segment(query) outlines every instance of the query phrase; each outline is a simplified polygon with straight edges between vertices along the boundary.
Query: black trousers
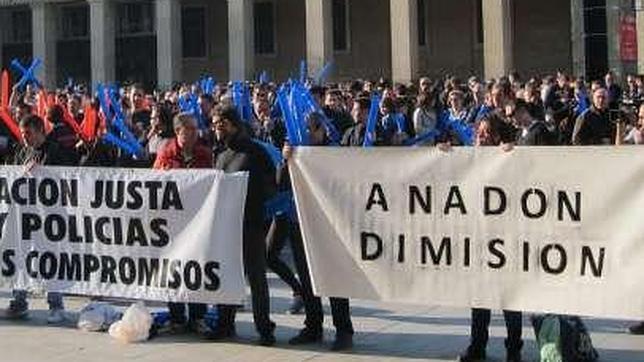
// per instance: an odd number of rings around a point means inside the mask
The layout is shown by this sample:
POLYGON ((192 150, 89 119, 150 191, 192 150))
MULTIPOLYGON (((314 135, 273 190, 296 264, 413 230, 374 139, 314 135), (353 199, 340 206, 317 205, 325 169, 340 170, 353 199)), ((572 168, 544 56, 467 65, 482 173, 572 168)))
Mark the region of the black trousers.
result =
MULTIPOLYGON (((244 229, 243 252, 243 259, 246 276, 251 290, 253 316, 256 329, 261 336, 271 335, 275 327, 269 316, 270 310, 270 300, 267 280, 266 275, 266 246, 264 238, 265 232, 262 228, 252 227, 245 225, 244 229)), ((218 305, 219 327, 225 329, 234 329, 236 309, 235 305, 218 305)))
MULTIPOLYGON (((472 309, 471 340, 471 347, 477 351, 485 351, 489 337, 489 326, 492 312, 488 309, 472 309)), ((522 313, 513 311, 503 311, 507 332, 507 338, 505 341, 505 346, 509 352, 519 352, 522 346, 522 313)))
MULTIPOLYGON (((168 303, 168 305, 170 316, 172 322, 182 324, 186 322, 185 313, 186 303, 168 303)), ((188 320, 192 322, 203 318, 207 311, 207 304, 192 303, 188 304, 188 320)))
POLYGON ((291 269, 280 257, 281 252, 284 247, 290 238, 289 224, 289 220, 287 216, 276 216, 270 226, 266 238, 266 242, 268 246, 268 253, 267 258, 268 268, 275 272, 284 282, 290 286, 294 295, 301 295, 302 291, 302 287, 300 282, 296 277, 294 273, 291 269))
MULTIPOLYGON (((290 235, 293 251, 294 260, 302 287, 302 294, 305 310, 305 327, 311 331, 322 332, 323 328, 323 312, 321 298, 317 297, 313 294, 312 286, 302 239, 298 223, 291 223, 290 231, 290 235)), ((330 302, 333 321, 337 335, 350 335, 354 334, 350 313, 350 308, 349 299, 343 298, 330 298, 330 302)))

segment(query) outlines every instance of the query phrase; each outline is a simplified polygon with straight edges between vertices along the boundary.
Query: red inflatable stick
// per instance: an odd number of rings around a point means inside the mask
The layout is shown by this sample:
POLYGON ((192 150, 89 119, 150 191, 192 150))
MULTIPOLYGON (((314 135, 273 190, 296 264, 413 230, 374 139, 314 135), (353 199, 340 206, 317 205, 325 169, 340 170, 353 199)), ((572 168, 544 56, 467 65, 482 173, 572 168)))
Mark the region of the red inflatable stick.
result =
POLYGON ((74 131, 74 133, 84 141, 88 142, 88 139, 86 139, 84 134, 80 126, 75 120, 73 116, 66 106, 62 106, 64 111, 63 110, 64 115, 63 119, 66 124, 74 131))
POLYGON ((98 115, 95 109, 90 106, 86 106, 84 112, 84 119, 81 126, 84 137, 88 140, 92 141, 95 139, 98 120, 98 115))
POLYGON ((7 70, 3 70, 0 80, 0 108, 7 109, 9 105, 10 93, 10 83, 9 74, 7 70))
POLYGON ((46 133, 49 134, 53 128, 53 126, 49 120, 48 121, 47 112, 51 105, 49 102, 49 98, 47 94, 43 89, 38 93, 37 100, 37 113, 40 118, 43 119, 46 133))
POLYGON ((11 116, 5 108, 0 107, 0 118, 17 141, 21 142, 22 138, 21 133, 18 126, 11 116))

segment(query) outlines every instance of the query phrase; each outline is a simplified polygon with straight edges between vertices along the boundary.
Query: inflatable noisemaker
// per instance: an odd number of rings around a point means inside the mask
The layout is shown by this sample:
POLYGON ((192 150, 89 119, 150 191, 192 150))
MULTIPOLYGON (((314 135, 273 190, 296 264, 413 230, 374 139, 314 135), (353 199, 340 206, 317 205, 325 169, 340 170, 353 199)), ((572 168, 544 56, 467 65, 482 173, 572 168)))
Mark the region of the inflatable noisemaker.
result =
POLYGON ((25 68, 16 58, 11 61, 11 66, 18 72, 22 74, 21 78, 16 85, 17 85, 18 89, 23 90, 27 85, 31 84, 39 88, 43 88, 41 84, 36 77, 35 74, 36 71, 41 64, 41 60, 37 59, 33 60, 29 68, 25 68))
POLYGON ((379 112, 380 96, 375 92, 371 99, 371 104, 368 116, 364 138, 363 147, 372 147, 375 142, 376 136, 376 127, 378 120, 379 112))

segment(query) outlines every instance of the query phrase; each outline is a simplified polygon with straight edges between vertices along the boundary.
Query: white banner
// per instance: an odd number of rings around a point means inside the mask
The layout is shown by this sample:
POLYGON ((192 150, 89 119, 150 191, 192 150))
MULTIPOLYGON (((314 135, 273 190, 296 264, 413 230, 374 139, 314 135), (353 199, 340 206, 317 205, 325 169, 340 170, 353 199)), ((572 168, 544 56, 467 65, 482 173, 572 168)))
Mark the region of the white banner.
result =
POLYGON ((173 170, 169 171, 114 169, 39 167, 29 171, 17 166, 5 166, 0 178, 0 281, 7 287, 23 289, 42 289, 77 294, 178 302, 239 303, 245 295, 242 262, 242 224, 248 174, 226 174, 212 170, 173 170))
POLYGON ((644 148, 572 147, 517 148, 507 154, 495 147, 485 148, 456 148, 447 153, 433 148, 298 148, 290 169, 314 290, 319 295, 427 304, 640 319, 644 318, 644 148))

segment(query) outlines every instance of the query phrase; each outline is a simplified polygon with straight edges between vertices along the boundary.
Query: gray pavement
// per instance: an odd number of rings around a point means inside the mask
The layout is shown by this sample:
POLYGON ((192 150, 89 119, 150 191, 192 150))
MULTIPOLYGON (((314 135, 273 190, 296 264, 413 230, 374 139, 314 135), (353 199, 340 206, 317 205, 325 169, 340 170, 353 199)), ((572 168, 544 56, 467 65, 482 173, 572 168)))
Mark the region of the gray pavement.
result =
MULTIPOLYGON (((19 322, 0 320, 0 362, 45 361, 49 362, 98 361, 273 361, 400 361, 424 360, 431 361, 453 361, 459 352, 467 346, 469 331, 469 310, 461 309, 384 304, 365 301, 352 301, 352 314, 356 333, 354 350, 349 353, 330 353, 328 349, 333 338, 333 329, 330 318, 325 319, 326 336, 323 344, 299 348, 289 347, 286 341, 302 327, 303 316, 285 314, 291 299, 289 292, 276 277, 271 277, 272 317, 278 325, 276 332, 278 344, 271 348, 260 347, 252 344, 256 336, 252 323, 252 317, 247 311, 238 315, 238 340, 232 343, 216 343, 204 341, 192 335, 178 336, 161 336, 143 343, 126 345, 113 340, 107 333, 88 333, 75 329, 76 312, 88 301, 83 297, 66 297, 68 323, 63 326, 46 326, 46 302, 40 297, 31 300, 32 311, 29 320, 19 322)), ((592 334, 593 343, 599 351, 602 361, 619 362, 644 361, 644 336, 626 335, 626 327, 632 322, 611 320, 585 319, 592 334)), ((505 331, 502 315, 494 313, 488 350, 489 361, 504 361, 503 342, 505 331)), ((524 323, 524 335, 526 342, 523 353, 526 361, 537 361, 533 331, 526 316, 524 323)), ((0 307, 6 307, 10 296, 6 293, 0 293, 0 307)), ((324 306, 328 315, 328 306, 324 306)))

